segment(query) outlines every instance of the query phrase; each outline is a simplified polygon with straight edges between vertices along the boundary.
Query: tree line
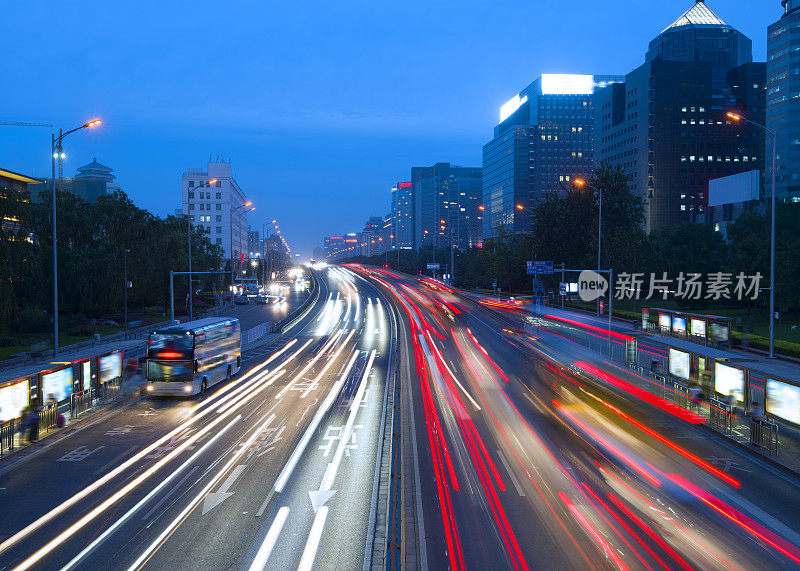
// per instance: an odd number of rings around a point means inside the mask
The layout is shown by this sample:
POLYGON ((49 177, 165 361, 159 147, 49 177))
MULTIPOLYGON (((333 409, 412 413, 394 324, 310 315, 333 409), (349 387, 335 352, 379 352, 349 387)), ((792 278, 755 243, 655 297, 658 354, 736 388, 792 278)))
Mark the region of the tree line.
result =
MULTIPOLYGON (((602 190, 602 241, 601 264, 602 269, 613 268, 616 276, 622 272, 661 276, 665 272, 674 279, 678 274, 724 272, 733 274, 762 275, 761 288, 769 287, 769 213, 758 209, 747 210, 727 226, 727 238, 708 224, 686 222, 648 234, 645 230, 645 202, 631 190, 628 178, 619 167, 601 165, 587 183, 602 190)), ((547 194, 533 208, 530 231, 516 232, 500 226, 497 237, 484 240, 482 247, 457 251, 455 263, 455 284, 465 288, 491 288, 496 278, 499 289, 509 292, 532 292, 532 278, 526 274, 526 260, 552 260, 558 267, 562 262, 569 269, 597 269, 599 195, 587 187, 575 188, 565 187, 559 191, 547 194)), ((776 299, 779 307, 796 307, 800 301, 800 203, 779 203, 776 212, 776 299)), ((426 273, 426 264, 433 259, 431 246, 415 252, 401 251, 399 261, 396 252, 370 258, 355 258, 351 261, 389 265, 411 274, 426 273)), ((449 262, 449 248, 436 250, 436 259, 449 262)), ((547 287, 557 288, 560 274, 546 280, 547 287)), ((708 302, 702 299, 691 304, 702 306, 708 302)), ((763 294, 758 300, 765 304, 767 296, 763 294)))
MULTIPOLYGON (((128 289, 128 309, 135 311, 154 306, 167 307, 169 303, 169 270, 186 271, 188 267, 188 222, 186 217, 170 216, 162 218, 136 206, 123 191, 115 191, 90 203, 71 193, 58 191, 56 197, 57 218, 59 314, 67 318, 63 320, 65 330, 89 318, 121 314, 123 309, 123 255, 127 249, 127 276, 133 287, 128 289)), ((48 188, 40 192, 38 202, 32 203, 28 192, 4 188, 0 194, 0 218, 3 222, 0 232, 0 336, 42 332, 51 327, 53 282, 52 195, 48 188)), ((220 268, 224 251, 196 227, 192 231, 192 266, 195 271, 220 268)), ((176 306, 187 297, 188 278, 175 279, 176 306)), ((203 277, 199 285, 209 287, 213 277, 203 277)))

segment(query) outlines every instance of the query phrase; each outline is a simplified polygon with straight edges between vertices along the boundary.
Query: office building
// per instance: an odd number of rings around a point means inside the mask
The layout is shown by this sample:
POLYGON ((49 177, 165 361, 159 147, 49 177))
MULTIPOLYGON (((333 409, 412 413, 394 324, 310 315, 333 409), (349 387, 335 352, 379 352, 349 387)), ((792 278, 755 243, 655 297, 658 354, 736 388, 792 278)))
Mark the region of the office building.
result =
MULTIPOLYGON (((42 181, 35 178, 18 173, 5 169, 0 169, 0 200, 6 201, 11 200, 15 201, 28 202, 31 193, 34 189, 43 187, 42 181)), ((29 237, 20 235, 22 228, 17 217, 3 213, 0 217, 0 226, 4 239, 12 240, 29 239, 29 237)))
POLYGON ((391 195, 391 213, 393 226, 394 244, 394 248, 405 249, 410 249, 414 248, 414 201, 413 184, 410 182, 399 182, 392 188, 391 195))
POLYGON ((600 89, 595 95, 594 161, 596 166, 605 162, 620 167, 629 176, 633 190, 645 200, 647 230, 652 231, 686 221, 711 222, 707 215, 709 180, 751 170, 763 171, 763 135, 746 126, 732 123, 725 113, 735 111, 757 120, 764 115, 766 64, 752 62, 751 41, 717 16, 702 0, 698 1, 650 43, 645 63, 625 76, 625 81, 600 89))
POLYGON ((544 74, 500 107, 499 123, 494 130, 494 138, 483 147, 482 214, 483 238, 496 236, 500 226, 519 232, 530 231, 532 207, 548 192, 559 191, 575 177, 589 175, 593 164, 593 138, 594 116, 593 95, 598 88, 623 80, 622 76, 579 75, 573 74, 544 74))
POLYGON ((248 225, 248 252, 250 257, 255 257, 260 256, 262 249, 262 245, 259 231, 252 229, 252 227, 248 225))
POLYGON ((202 229, 212 242, 223 247, 225 259, 240 261, 249 251, 247 217, 248 207, 244 206, 247 201, 246 196, 233 177, 231 163, 220 160, 215 162, 208 162, 205 170, 201 168, 189 168, 182 176, 182 213, 189 216, 192 224, 202 229), (209 185, 210 180, 216 181, 209 185))
POLYGON ((476 231, 480 215, 481 169, 477 167, 467 167, 452 165, 448 163, 437 163, 430 167, 412 167, 411 172, 412 195, 414 208, 413 213, 413 226, 414 248, 430 247, 434 243, 436 248, 448 247, 452 243, 463 249, 480 241, 480 233, 476 231))
MULTIPOLYGON (((777 166, 776 171, 776 198, 780 200, 800 201, 800 0, 782 0, 783 14, 780 19, 768 27, 767 44, 767 65, 766 126, 776 133, 777 166)), ((772 148, 767 148, 768 156, 771 161, 772 148)), ((768 167, 768 181, 771 176, 771 167, 768 167)))

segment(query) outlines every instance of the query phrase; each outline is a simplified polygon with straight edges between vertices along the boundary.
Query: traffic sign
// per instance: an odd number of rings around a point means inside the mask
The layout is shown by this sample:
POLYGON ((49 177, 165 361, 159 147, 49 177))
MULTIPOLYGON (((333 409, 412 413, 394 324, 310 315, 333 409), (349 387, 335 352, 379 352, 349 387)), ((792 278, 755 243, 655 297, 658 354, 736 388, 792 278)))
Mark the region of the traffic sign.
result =
POLYGON ((553 274, 553 261, 526 261, 527 273, 529 275, 546 275, 553 274))
POLYGON ((430 270, 436 270, 440 269, 440 264, 438 263, 427 263, 427 269, 430 270))
POLYGON ((567 285, 564 281, 560 283, 559 291, 559 295, 562 296, 566 296, 567 294, 567 285))

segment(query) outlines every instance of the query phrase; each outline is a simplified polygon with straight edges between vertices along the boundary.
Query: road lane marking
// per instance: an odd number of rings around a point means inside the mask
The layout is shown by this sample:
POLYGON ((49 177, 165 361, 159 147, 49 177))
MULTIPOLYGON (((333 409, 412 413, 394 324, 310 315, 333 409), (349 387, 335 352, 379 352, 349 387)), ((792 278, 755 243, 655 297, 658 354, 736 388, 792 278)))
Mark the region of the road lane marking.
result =
POLYGON ((279 509, 274 521, 270 528, 248 571, 261 571, 264 569, 287 518, 290 510, 289 506, 284 506, 279 509))
POLYGON ((270 416, 265 423, 257 425, 251 436, 247 440, 232 456, 230 460, 223 466, 203 489, 161 533, 129 568, 131 570, 137 569, 147 562, 153 553, 160 547, 163 542, 184 520, 191 512, 205 497, 208 493, 222 478, 227 471, 237 462, 244 453, 252 444, 272 419, 270 416))
POLYGON ((247 466, 240 464, 235 467, 220 487, 217 492, 209 492, 203 500, 202 515, 206 514, 234 493, 228 491, 247 466))
POLYGON ((497 448, 497 452, 501 461, 505 468, 519 496, 525 496, 525 494, 520 485, 520 484, 515 475, 512 471, 505 457, 501 451, 497 448))
POLYGON ((317 552, 328 511, 328 506, 322 506, 316 514, 298 567, 298 571, 310 571, 312 567, 317 552))
POLYGON ((319 385, 319 383, 322 378, 327 372, 330 367, 335 363, 339 356, 351 339, 356 330, 352 330, 341 344, 339 348, 329 360, 307 389, 301 394, 300 398, 306 398, 311 391, 316 389, 319 385))
POLYGON ((146 513, 141 518, 143 521, 148 519, 164 502, 176 492, 181 489, 182 485, 200 468, 196 464, 186 475, 164 494, 160 500, 146 513))
POLYGON ((79 446, 79 447, 69 452, 57 460, 57 462, 78 462, 82 461, 95 452, 106 447, 104 446, 100 446, 92 450, 91 450, 86 446, 79 446))
MULTIPOLYGON (((235 418, 202 447, 196 452, 185 462, 179 466, 173 471, 157 486, 124 515, 121 517, 90 544, 80 552, 66 565, 62 571, 66 571, 79 563, 107 538, 111 534, 157 494, 188 466, 190 465, 215 442, 222 436, 236 423, 241 419, 241 414, 235 418)), ((161 502, 158 503, 153 509, 157 508, 161 502)), ((175 490, 179 486, 175 486, 175 490)))
POLYGON ((282 470, 277 479, 273 488, 275 492, 281 492, 287 481, 321 421, 322 417, 326 414, 342 387, 357 359, 360 354, 360 350, 355 350, 345 370, 338 381, 332 386, 331 390, 316 413, 300 441, 282 470))

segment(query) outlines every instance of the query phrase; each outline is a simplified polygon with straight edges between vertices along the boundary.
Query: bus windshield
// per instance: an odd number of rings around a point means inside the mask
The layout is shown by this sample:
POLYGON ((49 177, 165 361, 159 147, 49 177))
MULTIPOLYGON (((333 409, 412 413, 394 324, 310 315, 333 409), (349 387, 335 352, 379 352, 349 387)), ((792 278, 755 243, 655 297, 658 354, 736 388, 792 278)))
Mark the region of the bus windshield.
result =
POLYGON ((169 333, 154 333, 150 335, 148 346, 148 354, 152 357, 170 358, 174 359, 183 357, 187 358, 191 358, 191 353, 194 348, 194 337, 192 334, 184 333, 173 334, 169 333))

